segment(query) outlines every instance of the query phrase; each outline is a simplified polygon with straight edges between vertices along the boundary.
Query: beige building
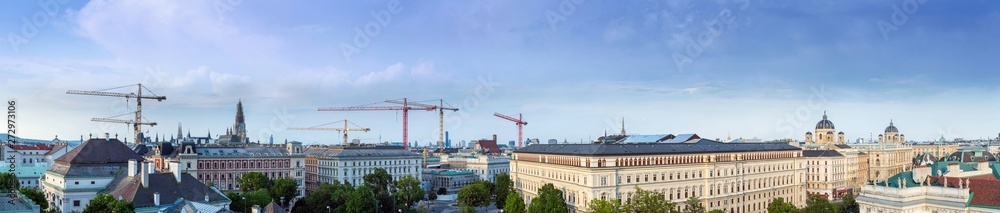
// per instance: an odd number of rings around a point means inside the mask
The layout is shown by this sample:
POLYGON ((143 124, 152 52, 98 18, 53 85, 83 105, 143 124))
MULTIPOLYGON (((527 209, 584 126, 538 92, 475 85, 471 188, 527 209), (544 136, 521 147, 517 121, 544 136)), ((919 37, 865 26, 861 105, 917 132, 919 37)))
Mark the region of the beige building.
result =
POLYGON ((412 152, 400 146, 351 145, 347 146, 310 146, 305 153, 316 158, 315 165, 308 165, 311 167, 315 166, 315 187, 322 183, 330 183, 337 181, 357 186, 364 183, 363 176, 374 172, 376 168, 384 169, 396 180, 405 175, 410 175, 417 179, 421 178, 421 174, 423 162, 421 155, 412 152))
POLYGON ((685 142, 667 143, 648 142, 626 143, 563 144, 554 145, 542 144, 532 145, 515 151, 510 162, 512 181, 527 203, 537 195, 537 189, 548 182, 563 191, 570 210, 576 212, 586 212, 588 202, 592 199, 615 199, 628 200, 636 187, 664 194, 665 198, 679 204, 691 197, 699 197, 707 209, 721 209, 727 212, 766 212, 767 205, 774 197, 782 197, 799 207, 804 207, 806 198, 805 173, 806 164, 801 159, 802 152, 799 148, 783 143, 723 143, 710 140, 694 139, 685 142))

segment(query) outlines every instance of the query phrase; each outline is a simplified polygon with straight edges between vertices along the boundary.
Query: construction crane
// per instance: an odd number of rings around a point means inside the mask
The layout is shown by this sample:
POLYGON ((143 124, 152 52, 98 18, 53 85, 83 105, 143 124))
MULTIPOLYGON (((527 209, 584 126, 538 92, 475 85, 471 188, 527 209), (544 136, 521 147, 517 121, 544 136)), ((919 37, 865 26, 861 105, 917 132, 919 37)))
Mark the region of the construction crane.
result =
POLYGON ((69 90, 65 94, 103 96, 114 97, 123 97, 127 99, 136 98, 136 110, 134 113, 134 120, 131 121, 107 118, 93 118, 92 121, 100 122, 119 123, 130 124, 133 126, 135 137, 134 139, 135 143, 140 143, 142 139, 141 134, 141 126, 144 125, 155 126, 156 122, 142 122, 142 108, 141 99, 151 99, 159 101, 167 100, 165 96, 158 96, 140 83, 138 84, 130 85, 94 91, 69 90), (108 90, 118 89, 137 85, 137 93, 127 93, 105 92, 108 90), (154 95, 143 95, 142 93, 144 89, 154 95))
MULTIPOLYGON (((443 149, 443 146, 445 142, 443 125, 444 121, 443 115, 445 110, 449 110, 454 112, 460 110, 457 108, 452 108, 444 107, 443 99, 439 99, 439 105, 437 106, 439 113, 439 137, 440 139, 438 143, 439 149, 443 149)), ((425 107, 434 107, 436 106, 415 102, 408 102, 407 105, 411 105, 425 107)), ((387 100, 384 102, 391 103, 402 104, 405 102, 398 100, 387 100)))
POLYGON ((371 128, 348 128, 348 124, 354 124, 345 119, 345 120, 326 124, 318 125, 313 127, 299 128, 288 128, 288 130, 302 130, 325 131, 337 131, 343 134, 343 145, 347 146, 348 142, 348 132, 369 132, 371 128), (344 128, 325 128, 319 126, 323 126, 335 123, 339 123, 340 122, 344 122, 344 128))
POLYGON ((522 132, 523 126, 528 124, 527 122, 523 120, 523 116, 519 113, 516 118, 498 113, 494 113, 494 116, 502 118, 513 122, 517 125, 518 129, 518 148, 521 148, 523 143, 522 136, 522 132))
POLYGON ((432 111, 437 109, 437 106, 423 107, 415 107, 409 106, 408 102, 405 97, 402 102, 403 102, 403 106, 364 106, 342 107, 322 107, 318 108, 318 111, 384 111, 388 110, 395 111, 403 111, 403 137, 402 135, 404 149, 408 149, 408 110, 417 110, 432 111))

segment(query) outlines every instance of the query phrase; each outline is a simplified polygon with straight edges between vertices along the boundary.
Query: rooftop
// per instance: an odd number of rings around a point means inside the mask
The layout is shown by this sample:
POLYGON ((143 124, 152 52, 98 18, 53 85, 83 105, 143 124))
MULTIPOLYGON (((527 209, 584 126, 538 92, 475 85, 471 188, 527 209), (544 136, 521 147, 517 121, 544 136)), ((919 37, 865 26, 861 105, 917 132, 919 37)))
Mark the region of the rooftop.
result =
POLYGON ((537 144, 513 151, 517 153, 554 154, 571 155, 594 156, 615 155, 634 155, 667 154, 704 153, 735 152, 769 151, 786 150, 801 150, 800 148, 782 143, 723 143, 711 140, 703 139, 681 143, 647 143, 625 144, 537 144))

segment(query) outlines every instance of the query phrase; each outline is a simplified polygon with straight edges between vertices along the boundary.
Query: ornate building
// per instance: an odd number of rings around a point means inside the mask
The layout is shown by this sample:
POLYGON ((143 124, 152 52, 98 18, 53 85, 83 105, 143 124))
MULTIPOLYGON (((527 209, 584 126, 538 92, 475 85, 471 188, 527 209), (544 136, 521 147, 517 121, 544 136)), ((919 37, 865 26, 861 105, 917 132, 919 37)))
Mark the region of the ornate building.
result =
POLYGON ((236 180, 250 172, 260 172, 270 179, 285 178, 293 178, 298 185, 300 197, 305 194, 305 154, 301 142, 288 142, 284 144, 260 144, 252 143, 235 146, 218 144, 197 144, 190 142, 182 143, 178 149, 174 151, 168 159, 172 161, 180 161, 181 170, 189 173, 205 184, 212 182, 219 190, 228 191, 239 191, 239 184, 236 180))
POLYGON ((805 175, 806 163, 801 160, 802 152, 799 148, 786 144, 774 143, 725 143, 702 139, 694 139, 682 142, 610 143, 580 144, 538 144, 515 150, 510 162, 511 176, 515 189, 528 201, 537 196, 537 189, 549 182, 562 191, 571 212, 586 212, 591 199, 613 199, 628 200, 637 187, 663 194, 667 199, 679 204, 691 197, 699 197, 707 209, 721 209, 727 212, 766 212, 767 205, 774 197, 781 197, 799 207, 804 207, 806 198, 805 175))
POLYGON ((823 146, 828 146, 846 143, 845 136, 844 132, 837 132, 835 126, 832 121, 828 120, 826 113, 824 111, 823 119, 816 124, 815 131, 815 139, 812 132, 807 132, 805 135, 805 140, 807 144, 817 144, 823 146))
POLYGON ((857 199, 861 213, 903 212, 998 212, 1000 205, 1000 165, 995 156, 991 153, 981 148, 961 149, 947 156, 944 161, 937 162, 927 159, 928 166, 922 165, 914 169, 903 171, 894 175, 886 180, 864 186, 860 195, 857 199))
POLYGON ((246 127, 242 104, 242 101, 240 100, 237 105, 237 112, 234 123, 232 127, 227 129, 226 135, 221 135, 218 140, 218 143, 249 143, 249 139, 247 136, 246 127))
POLYGON ((905 135, 899 133, 898 129, 895 127, 892 121, 890 121, 890 123, 888 127, 886 127, 884 134, 882 134, 878 135, 878 139, 879 143, 901 144, 905 143, 905 135))

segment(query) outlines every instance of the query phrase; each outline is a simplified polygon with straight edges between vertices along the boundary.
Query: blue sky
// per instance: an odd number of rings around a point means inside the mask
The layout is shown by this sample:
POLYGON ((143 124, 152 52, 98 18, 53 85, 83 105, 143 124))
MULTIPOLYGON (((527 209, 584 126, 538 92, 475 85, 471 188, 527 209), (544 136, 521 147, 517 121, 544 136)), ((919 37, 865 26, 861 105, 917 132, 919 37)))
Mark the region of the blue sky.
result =
MULTIPOLYGON (((160 123, 151 133, 175 134, 178 121, 194 135, 221 134, 232 124, 237 100, 244 100, 250 137, 261 139, 273 133, 275 138, 334 144, 340 140, 334 132, 289 132, 286 127, 312 126, 347 119, 373 132, 353 134, 350 138, 377 138, 401 140, 401 114, 390 112, 317 112, 316 107, 361 105, 406 97, 415 100, 444 99, 461 113, 446 113, 446 127, 454 140, 487 138, 496 133, 503 142, 517 138, 514 124, 492 116, 493 112, 525 115, 525 137, 580 142, 619 130, 622 117, 630 134, 697 133, 707 138, 745 137, 802 139, 827 110, 831 120, 850 138, 865 138, 883 131, 891 119, 910 140, 997 137, 999 62, 996 58, 1000 31, 1000 3, 989 1, 625 1, 474 1, 452 2, 386 1, 50 1, 0 2, 0 32, 7 39, 0 43, 0 98, 18 98, 21 135, 36 138, 74 138, 91 133, 113 132, 128 135, 130 127, 89 122, 89 118, 113 116, 134 110, 116 98, 65 95, 65 89, 96 90, 141 82, 169 100, 144 104, 145 118, 160 123)), ((437 139, 437 113, 412 112, 409 138, 423 143, 437 139)))

